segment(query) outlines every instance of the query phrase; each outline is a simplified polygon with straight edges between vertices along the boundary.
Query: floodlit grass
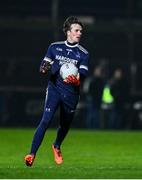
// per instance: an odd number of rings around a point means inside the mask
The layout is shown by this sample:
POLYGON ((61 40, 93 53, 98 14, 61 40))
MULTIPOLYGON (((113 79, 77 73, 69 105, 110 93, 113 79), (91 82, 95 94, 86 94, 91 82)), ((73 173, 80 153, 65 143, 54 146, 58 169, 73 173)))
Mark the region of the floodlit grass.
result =
POLYGON ((25 155, 30 149, 32 138, 34 133, 34 129, 0 129, 0 178, 4 178, 6 179, 10 178, 31 179, 53 179, 51 178, 59 179, 66 178, 70 179, 72 178, 76 179, 81 178, 81 179, 86 178, 92 179, 99 178, 122 178, 120 179, 127 178, 129 179, 134 178, 142 178, 142 132, 120 131, 112 132, 114 131, 98 131, 76 130, 71 129, 63 144, 62 149, 64 159, 64 163, 61 165, 56 165, 53 160, 53 157, 51 149, 51 145, 55 138, 56 134, 55 130, 51 130, 47 131, 46 135, 42 144, 37 154, 34 164, 31 168, 25 166, 23 159, 25 155))

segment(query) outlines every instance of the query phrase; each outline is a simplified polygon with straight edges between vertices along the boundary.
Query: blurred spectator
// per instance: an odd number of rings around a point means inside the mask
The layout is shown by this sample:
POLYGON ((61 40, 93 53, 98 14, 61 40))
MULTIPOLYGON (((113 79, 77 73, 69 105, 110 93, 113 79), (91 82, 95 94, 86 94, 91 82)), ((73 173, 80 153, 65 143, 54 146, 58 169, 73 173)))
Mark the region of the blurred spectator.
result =
POLYGON ((114 99, 111 93, 110 81, 108 80, 105 85, 103 90, 102 97, 101 112, 102 124, 102 128, 105 129, 109 129, 113 128, 113 120, 112 120, 113 118, 112 113, 114 106, 114 99))
POLYGON ((125 120, 124 118, 125 112, 125 108, 127 101, 128 103, 129 95, 129 84, 127 82, 129 81, 127 81, 123 71, 121 68, 117 68, 114 72, 113 76, 111 80, 111 93, 114 98, 114 102, 113 115, 112 121, 114 128, 118 129, 122 128, 125 120))
POLYGON ((99 66, 98 66, 94 68, 93 75, 90 80, 90 82, 88 86, 88 93, 86 101, 87 106, 86 113, 86 127, 88 128, 92 128, 99 129, 101 125, 100 115, 100 111, 102 96, 103 89, 105 84, 104 75, 104 71, 103 67, 99 66))

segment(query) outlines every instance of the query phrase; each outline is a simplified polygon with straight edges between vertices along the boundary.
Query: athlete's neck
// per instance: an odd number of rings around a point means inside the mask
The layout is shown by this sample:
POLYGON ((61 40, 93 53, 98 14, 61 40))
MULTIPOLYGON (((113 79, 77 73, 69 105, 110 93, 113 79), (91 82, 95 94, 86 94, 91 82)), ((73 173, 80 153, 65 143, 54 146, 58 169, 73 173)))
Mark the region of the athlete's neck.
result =
POLYGON ((72 46, 77 44, 79 43, 75 42, 72 43, 67 40, 66 39, 67 44, 72 46))

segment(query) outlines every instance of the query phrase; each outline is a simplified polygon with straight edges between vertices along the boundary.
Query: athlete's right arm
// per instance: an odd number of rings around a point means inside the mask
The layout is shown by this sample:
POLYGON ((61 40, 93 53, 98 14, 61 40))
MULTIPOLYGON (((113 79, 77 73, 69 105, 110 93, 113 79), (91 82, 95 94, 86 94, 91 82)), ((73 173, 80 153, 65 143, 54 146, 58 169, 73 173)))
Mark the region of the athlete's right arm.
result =
POLYGON ((49 61, 43 60, 41 63, 40 68, 40 72, 44 74, 48 73, 48 71, 49 71, 51 67, 51 63, 49 61))
POLYGON ((53 60, 52 46, 50 45, 43 60, 41 61, 40 68, 40 72, 44 74, 49 73, 47 72, 51 69, 51 65, 53 64, 52 58, 53 60))

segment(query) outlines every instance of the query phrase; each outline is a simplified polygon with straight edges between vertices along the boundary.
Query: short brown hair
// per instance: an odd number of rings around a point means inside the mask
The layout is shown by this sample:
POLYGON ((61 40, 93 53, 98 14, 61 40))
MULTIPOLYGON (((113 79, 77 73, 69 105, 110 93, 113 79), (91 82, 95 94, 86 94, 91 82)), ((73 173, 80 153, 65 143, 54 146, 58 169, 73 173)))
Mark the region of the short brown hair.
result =
POLYGON ((70 30, 71 25, 74 24, 79 24, 83 29, 83 25, 82 22, 78 20, 78 18, 74 16, 69 16, 71 17, 68 17, 65 21, 63 25, 63 31, 65 34, 66 35, 68 30, 70 30))

